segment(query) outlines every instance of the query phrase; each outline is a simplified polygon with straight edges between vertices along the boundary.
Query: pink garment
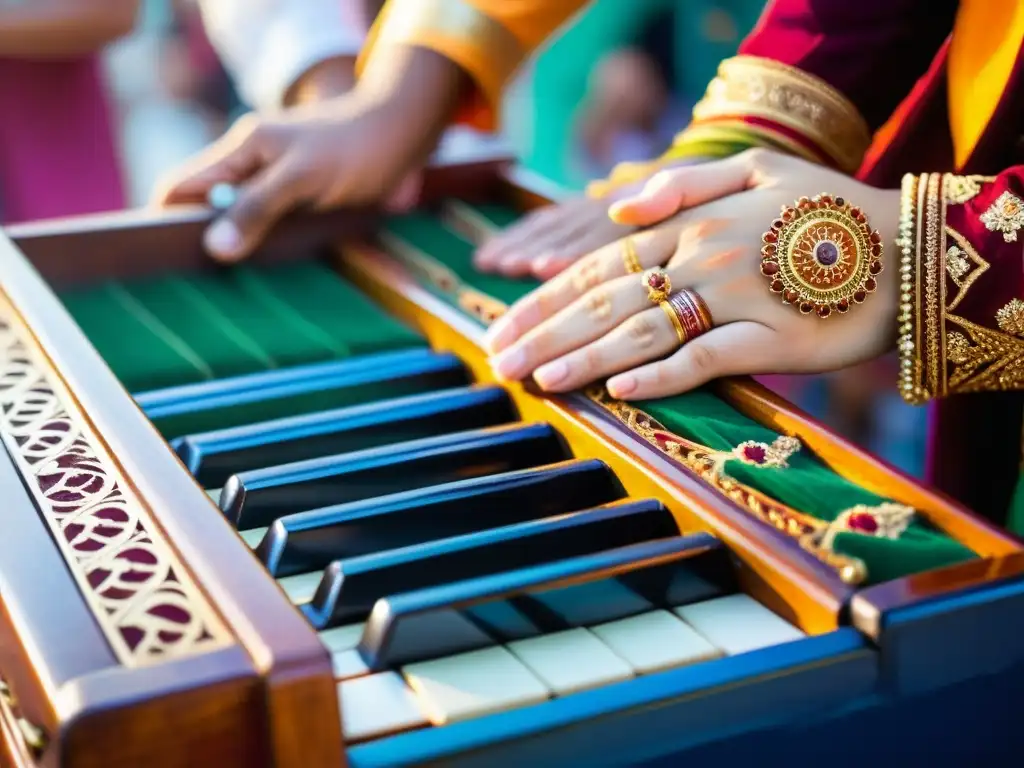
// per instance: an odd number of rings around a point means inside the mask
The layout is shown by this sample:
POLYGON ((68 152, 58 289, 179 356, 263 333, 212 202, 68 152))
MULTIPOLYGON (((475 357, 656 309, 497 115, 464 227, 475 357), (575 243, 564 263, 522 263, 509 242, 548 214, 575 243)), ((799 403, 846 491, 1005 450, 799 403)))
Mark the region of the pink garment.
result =
POLYGON ((0 58, 0 221, 8 223, 124 208, 124 192, 110 118, 110 107, 96 56, 65 62, 35 62, 0 58))

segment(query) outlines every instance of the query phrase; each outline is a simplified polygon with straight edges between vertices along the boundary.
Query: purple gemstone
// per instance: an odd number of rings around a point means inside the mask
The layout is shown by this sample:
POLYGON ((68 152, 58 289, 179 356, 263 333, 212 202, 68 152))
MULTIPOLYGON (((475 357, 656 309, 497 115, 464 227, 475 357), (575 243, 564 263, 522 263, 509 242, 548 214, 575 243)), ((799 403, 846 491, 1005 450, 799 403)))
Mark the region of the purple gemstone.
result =
POLYGON ((839 260, 839 252, 837 246, 833 243, 829 241, 822 241, 815 247, 814 256, 817 262, 824 266, 832 266, 839 260))

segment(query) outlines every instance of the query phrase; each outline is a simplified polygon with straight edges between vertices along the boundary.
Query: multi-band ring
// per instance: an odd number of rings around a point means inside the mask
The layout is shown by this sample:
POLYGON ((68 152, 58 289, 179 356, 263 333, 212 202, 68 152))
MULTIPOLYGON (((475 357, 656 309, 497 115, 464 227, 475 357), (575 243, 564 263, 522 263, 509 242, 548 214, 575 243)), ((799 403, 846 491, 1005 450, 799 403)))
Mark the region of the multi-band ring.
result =
POLYGON ((842 198, 823 194, 812 199, 802 198, 792 206, 786 206, 763 237, 761 272, 769 281, 771 291, 781 295, 783 302, 795 305, 804 314, 814 313, 821 318, 828 318, 833 312, 846 313, 852 305, 861 303, 877 286, 876 277, 882 270, 882 243, 879 233, 871 229, 863 212, 842 198))
POLYGON ((700 295, 693 291, 687 289, 683 289, 659 304, 672 324, 681 345, 709 331, 714 326, 710 311, 700 295))

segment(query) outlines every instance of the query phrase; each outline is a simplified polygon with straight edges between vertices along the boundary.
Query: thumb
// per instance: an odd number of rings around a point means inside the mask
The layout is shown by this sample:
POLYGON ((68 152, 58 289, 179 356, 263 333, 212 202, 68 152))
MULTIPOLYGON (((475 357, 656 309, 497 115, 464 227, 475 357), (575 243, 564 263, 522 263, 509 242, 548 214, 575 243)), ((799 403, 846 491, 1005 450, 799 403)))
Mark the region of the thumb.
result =
POLYGON ((746 190, 753 185, 756 168, 757 153, 745 152, 726 159, 702 164, 661 171, 651 178, 639 193, 616 202, 609 208, 609 216, 615 223, 632 226, 648 226, 664 220, 683 209, 694 207, 725 196, 746 190))
POLYGON ((152 198, 152 205, 161 206, 188 203, 205 203, 211 187, 223 183, 237 185, 251 177, 262 166, 261 140, 263 131, 255 119, 242 118, 225 135, 171 174, 157 185, 152 198))
POLYGON ((204 235, 204 245, 213 257, 224 262, 235 262, 247 256, 258 247, 270 229, 286 214, 302 202, 302 176, 294 169, 295 165, 286 156, 252 178, 249 183, 240 188, 236 202, 209 227, 204 235))

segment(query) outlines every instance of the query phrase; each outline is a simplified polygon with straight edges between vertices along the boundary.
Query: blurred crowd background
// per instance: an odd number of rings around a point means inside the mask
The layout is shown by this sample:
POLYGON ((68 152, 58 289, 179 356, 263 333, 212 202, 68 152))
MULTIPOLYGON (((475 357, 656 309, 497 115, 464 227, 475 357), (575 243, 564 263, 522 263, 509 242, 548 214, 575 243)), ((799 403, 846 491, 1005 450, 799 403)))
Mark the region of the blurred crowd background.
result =
MULTIPOLYGON (((535 56, 509 91, 504 132, 526 166, 570 189, 582 189, 588 180, 604 176, 617 162, 653 158, 666 148, 724 57, 731 55, 745 33, 755 24, 764 0, 596 0, 559 38, 535 56)), ((196 8, 190 0, 144 0, 134 31, 108 48, 99 61, 99 89, 109 101, 114 152, 123 181, 122 202, 129 206, 145 204, 158 177, 206 145, 246 110, 205 36, 196 8)), ((821 377, 767 377, 766 383, 849 439, 916 475, 923 465, 925 411, 904 406, 895 391, 895 362, 889 360, 821 377)), ((17 217, 0 199, 0 210, 8 221, 17 217)), ((33 152, 46 151, 39 140, 30 145, 33 152)), ((49 119, 61 119, 57 108, 49 119)))

